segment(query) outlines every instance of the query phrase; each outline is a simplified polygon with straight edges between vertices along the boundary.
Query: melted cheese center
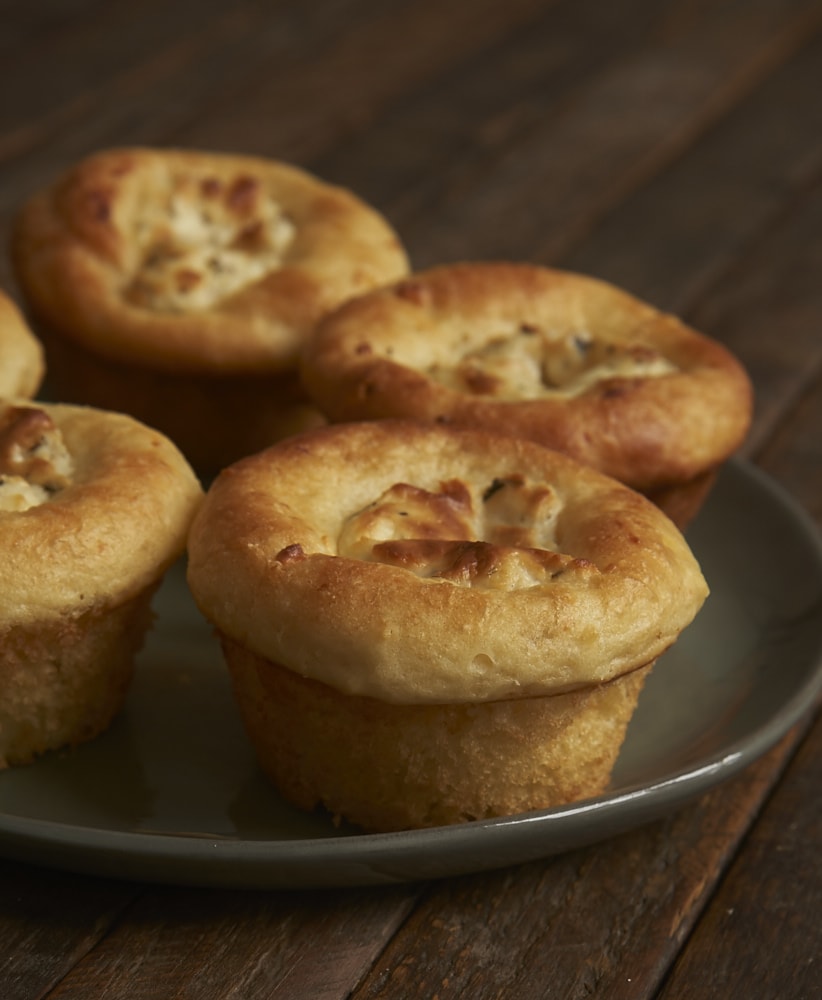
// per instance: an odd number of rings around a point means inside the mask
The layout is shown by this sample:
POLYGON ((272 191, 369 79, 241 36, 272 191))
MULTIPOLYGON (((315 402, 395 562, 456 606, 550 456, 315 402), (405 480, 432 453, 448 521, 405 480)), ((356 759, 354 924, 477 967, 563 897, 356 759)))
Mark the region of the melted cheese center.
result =
POLYGON ((62 434, 45 411, 32 407, 10 407, 0 413, 0 511, 19 512, 43 504, 71 483, 73 472, 72 458, 63 441, 62 434))
POLYGON ((194 179, 189 177, 178 179, 166 204, 160 205, 154 216, 143 220, 138 228, 137 239, 141 247, 141 264, 126 293, 128 299, 138 305, 158 311, 185 312, 208 309, 281 266, 296 233, 296 227, 278 203, 266 193, 257 178, 241 174, 228 184, 215 178, 194 179))
POLYGON ((396 484, 370 505, 347 519, 338 538, 338 555, 345 557, 380 562, 403 568, 423 578, 449 582, 460 586, 507 591, 543 585, 573 567, 577 571, 595 571, 591 563, 557 551, 555 525, 562 503, 555 493, 544 484, 528 484, 521 475, 492 481, 476 498, 459 479, 442 483, 436 493, 405 483, 396 484))
POLYGON ((515 332, 491 338, 480 347, 464 354, 454 366, 434 365, 428 372, 432 378, 454 389, 476 395, 488 395, 507 400, 535 399, 550 396, 578 396, 596 383, 615 378, 651 378, 673 373, 678 369, 659 352, 645 343, 620 342, 598 339, 584 329, 557 334, 523 322, 515 332))

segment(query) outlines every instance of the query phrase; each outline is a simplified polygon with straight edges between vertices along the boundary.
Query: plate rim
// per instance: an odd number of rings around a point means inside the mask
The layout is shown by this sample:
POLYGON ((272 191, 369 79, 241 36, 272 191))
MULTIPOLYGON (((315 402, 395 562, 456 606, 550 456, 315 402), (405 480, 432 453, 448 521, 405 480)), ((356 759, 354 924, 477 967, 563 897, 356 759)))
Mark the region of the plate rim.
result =
MULTIPOLYGON (((579 802, 521 814, 420 830, 279 839, 226 837, 104 828, 9 814, 0 809, 0 857, 84 874, 169 884, 206 887, 311 888, 402 882, 487 870, 544 857, 601 840, 677 809, 743 770, 770 749, 804 717, 812 712, 822 693, 822 627, 821 623, 805 679, 756 730, 693 762, 651 780, 624 787, 579 802), (452 863, 419 872, 406 868, 408 861, 432 848, 476 847, 485 843, 488 863, 479 863, 467 849, 464 865, 452 863), (579 825, 596 818, 602 828, 581 834, 579 825), (511 857, 510 848, 522 841, 522 856, 511 857), (560 836, 550 836, 558 825, 560 836)), ((719 474, 737 476, 766 495, 810 544, 811 555, 822 575, 822 534, 810 515, 788 491, 761 468, 740 457, 730 460, 719 474)))

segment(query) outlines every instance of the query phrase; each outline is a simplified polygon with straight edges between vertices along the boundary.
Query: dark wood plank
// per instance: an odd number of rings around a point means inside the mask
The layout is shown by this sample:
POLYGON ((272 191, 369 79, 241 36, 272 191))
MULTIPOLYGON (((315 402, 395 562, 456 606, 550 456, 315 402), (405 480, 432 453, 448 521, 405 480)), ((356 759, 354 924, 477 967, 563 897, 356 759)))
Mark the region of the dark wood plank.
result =
MULTIPOLYGON (((749 369, 756 388, 756 420, 746 451, 756 456, 776 431, 779 421, 819 378, 822 367, 822 339, 819 335, 819 318, 822 313, 822 287, 818 279, 822 262, 822 175, 815 186, 794 201, 789 212, 744 255, 740 255, 717 286, 689 312, 689 318, 700 328, 710 332, 733 349, 749 369)), ((796 495, 808 506, 818 504, 818 490, 813 479, 796 495)), ((783 438, 774 447, 787 446, 783 438)), ((795 476, 802 467, 793 465, 795 476)))
MULTIPOLYGON (((42 72, 49 55, 48 49, 34 52, 31 59, 56 107, 28 117, 16 111, 25 124, 0 134, 0 161, 5 157, 0 188, 0 228, 7 228, 20 202, 76 160, 97 149, 117 144, 184 145, 262 154, 298 162, 312 149, 329 147, 347 130, 367 128, 369 115, 444 68, 456 53, 475 52, 510 25, 516 26, 545 6, 537 0, 514 0, 503 9, 485 0, 486 9, 455 0, 432 4, 432 10, 397 0, 375 7, 373 0, 349 0, 306 6, 293 0, 285 5, 232 6, 182 32, 167 28, 157 49, 129 59, 99 87, 83 90, 63 101, 61 77, 42 72), (430 25, 435 5, 438 31, 431 34, 430 25)), ((0 286, 14 287, 7 265, 0 273, 0 286)))
MULTIPOLYGON (((605 5, 599 0, 561 0, 545 8, 541 17, 509 33, 495 35, 492 44, 449 64, 449 71, 397 102, 366 131, 338 143, 313 163, 319 171, 348 186, 364 185, 381 204, 390 204, 398 218, 412 218, 421 211, 420 230, 436 223, 426 212, 435 199, 448 195, 464 171, 492 176, 508 145, 514 147, 533 130, 550 129, 553 121, 595 77, 645 43, 665 20, 665 7, 650 0, 626 0, 618 5, 605 5)), ((465 232, 471 236, 475 228, 469 224, 465 232)))
POLYGON ((227 6, 214 1, 168 5, 158 0, 141 0, 139 5, 122 0, 106 6, 104 18, 78 15, 61 31, 50 31, 21 50, 6 71, 19 80, 19 94, 4 107, 15 127, 0 130, 0 158, 18 157, 47 139, 52 144, 48 156, 57 166, 95 148, 119 142, 169 142, 173 132, 194 120, 205 120, 220 107, 236 108, 259 73, 273 75, 284 85, 297 66, 310 65, 325 46, 347 32, 355 33, 373 16, 373 0, 325 0, 308 8, 297 0, 283 0, 275 6, 253 0, 227 6))
POLYGON ((187 145, 207 142, 220 148, 246 149, 256 153, 307 163, 345 136, 364 133, 383 114, 393 114, 395 104, 420 87, 500 41, 505 35, 541 18, 551 18, 553 3, 542 0, 509 0, 503 6, 493 0, 417 0, 413 3, 371 6, 369 22, 355 32, 341 31, 331 44, 305 54, 307 58, 284 68, 272 63, 228 100, 214 102, 206 119, 195 121, 175 138, 187 145))
POLYGON ((745 833, 750 817, 772 788, 800 734, 799 728, 762 760, 728 784, 671 817, 588 850, 487 875, 449 880, 432 888, 388 946, 379 963, 353 995, 356 1000, 454 998, 540 997, 573 1000, 599 995, 614 1000, 638 1000, 654 996, 668 968, 685 941, 722 872, 745 833))
POLYGON ((683 314, 716 283, 752 241, 766 239, 769 231, 779 224, 787 206, 802 195, 822 165, 822 103, 814 97, 822 88, 822 38, 818 32, 790 59, 671 165, 601 220, 580 246, 564 251, 560 262, 571 269, 594 274, 628 289, 664 309, 683 314))
POLYGON ((369 970, 412 906, 419 891, 410 885, 382 889, 295 893, 255 893, 203 892, 169 889, 147 890, 129 911, 121 925, 116 927, 67 975, 49 997, 53 1000, 153 1000, 159 997, 184 996, 189 1000, 217 1000, 233 998, 311 998, 315 1000, 341 1000, 349 995, 365 971, 369 970))
POLYGON ((469 153, 453 161, 430 165, 438 177, 437 186, 408 187, 396 204, 387 204, 419 267, 460 258, 512 257, 556 261, 566 246, 578 243, 603 215, 675 159, 707 129, 789 56, 822 21, 822 11, 816 2, 765 0, 754 5, 741 0, 717 5, 668 5, 666 12, 694 15, 669 36, 651 38, 639 49, 628 49, 623 59, 592 75, 583 88, 551 115, 551 92, 533 94, 531 113, 495 147, 469 153))
MULTIPOLYGON (((9 112, 16 116, 17 126, 0 131, 0 231, 6 233, 22 200, 54 179, 63 170, 82 157, 98 149, 121 144, 171 145, 178 130, 194 120, 206 123, 217 101, 231 103, 248 78, 274 65, 284 86, 295 65, 311 64, 320 50, 346 31, 354 33, 373 15, 373 0, 342 0, 317 4, 309 10, 300 0, 290 0, 271 7, 260 0, 256 3, 205 6, 197 18, 168 20, 167 12, 178 6, 160 3, 152 18, 156 45, 129 43, 123 52, 122 35, 128 35, 128 25, 113 34, 109 48, 122 57, 113 61, 104 76, 98 64, 89 84, 68 85, 50 63, 76 59, 73 39, 49 34, 41 45, 33 44, 25 54, 44 91, 46 107, 35 106, 24 112, 18 101, 8 101, 9 112)), ((86 46, 99 36, 96 28, 80 17, 73 32, 88 35, 86 46)), ((0 287, 14 288, 5 254, 0 264, 0 287)), ((205 148, 220 148, 205 135, 201 137, 205 148)), ((269 115, 263 130, 268 135, 269 115)))
POLYGON ((822 858, 818 849, 822 839, 822 799, 818 793, 822 776, 822 719, 803 744, 702 920, 681 960, 676 963, 659 1000, 682 1000, 697 996, 809 998, 818 996, 822 975, 819 964, 822 953, 822 858))
POLYGON ((8 53, 4 73, 15 80, 14 100, 0 103, 0 156, 8 155, 41 138, 59 124, 78 119, 112 96, 107 87, 135 66, 152 62, 172 44, 189 35, 195 35, 223 12, 224 6, 213 0, 167 4, 159 0, 113 0, 90 8, 80 5, 73 15, 59 14, 37 34, 32 33, 25 42, 8 53))
POLYGON ((28 1000, 45 996, 81 958, 95 947, 142 889, 138 886, 85 878, 13 863, 0 862, 0 994, 4 1000, 28 1000))
POLYGON ((822 526, 822 416, 822 378, 819 367, 819 354, 809 360, 815 365, 813 385, 801 394, 789 414, 782 418, 776 430, 758 456, 758 462, 794 496, 801 498, 803 508, 808 512, 818 525, 822 526))
POLYGON ((71 26, 79 18, 94 18, 106 5, 106 0, 40 0, 35 4, 22 4, 17 0, 0 0, 0 14, 3 29, 0 33, 0 54, 7 58, 16 56, 26 47, 38 44, 71 26))
MULTIPOLYGON (((21 136, 13 129, 0 139, 0 155, 17 154, 43 132, 59 132, 51 157, 64 164, 84 151, 122 141, 193 145, 271 155, 296 161, 304 160, 308 150, 332 144, 342 131, 364 127, 372 113, 416 82, 438 71, 458 54, 482 45, 545 6, 537 0, 515 0, 502 11, 488 0, 483 0, 488 10, 452 0, 426 8, 396 0, 375 6, 372 0, 325 0, 308 8, 294 0, 274 6, 249 2, 238 5, 207 7, 194 19, 183 5, 159 5, 157 10, 120 11, 120 32, 130 39, 131 18, 140 29, 127 45, 103 46, 113 65, 92 65, 85 73, 75 69, 77 49, 98 52, 100 37, 117 19, 110 13, 108 25, 79 19, 71 37, 48 39, 28 54, 28 62, 17 70, 34 75, 37 86, 22 87, 28 106, 10 105, 8 114, 26 123, 21 136), (68 62, 73 71, 65 81, 61 63, 68 62), (429 31, 435 6, 438 32, 429 31), (154 34, 146 36, 143 21, 154 25, 154 34), (82 85, 89 78, 99 80, 96 88, 82 85), (42 72, 48 63, 56 63, 53 74, 42 72), (167 12, 180 6, 176 21, 167 12)), ((143 7, 158 0, 141 0, 143 7)))
MULTIPOLYGON (((807 99, 819 74, 822 39, 819 35, 719 128, 690 150, 677 164, 625 203, 561 263, 609 279, 662 306, 682 313, 692 324, 729 345, 747 366, 756 385, 756 419, 745 452, 755 456, 775 432, 780 419, 813 384, 822 369, 822 342, 818 335, 818 317, 822 311, 822 292, 818 278, 822 264, 822 113, 819 102, 807 99)), ((808 460, 773 469, 815 514, 820 508, 813 473, 820 434, 808 434, 802 447, 808 460)), ((785 435, 775 438, 770 450, 776 461, 791 448, 785 435)))

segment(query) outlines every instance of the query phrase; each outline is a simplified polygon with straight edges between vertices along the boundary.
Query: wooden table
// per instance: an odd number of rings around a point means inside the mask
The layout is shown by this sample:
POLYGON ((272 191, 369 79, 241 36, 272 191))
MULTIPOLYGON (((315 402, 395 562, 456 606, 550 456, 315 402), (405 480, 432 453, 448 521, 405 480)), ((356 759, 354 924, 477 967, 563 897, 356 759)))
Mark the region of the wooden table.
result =
MULTIPOLYGON (((822 9, 819 0, 626 0, 614 4, 589 0, 283 0, 279 1, 49 0, 0 3, 0 220, 4 238, 20 200, 86 152, 116 144, 178 145, 256 153, 296 162, 353 189, 384 212, 401 234, 417 267, 462 258, 513 258, 548 263, 599 275, 680 316, 729 345, 748 367, 757 388, 757 415, 745 452, 822 523, 822 9)), ((753 766, 669 816, 590 847, 488 873, 378 887, 284 891, 187 888, 90 877, 7 861, 0 862, 0 996, 5 1000, 127 998, 525 998, 809 998, 822 996, 821 727, 809 714, 753 766)), ((16 293, 5 256, 0 285, 16 293)))

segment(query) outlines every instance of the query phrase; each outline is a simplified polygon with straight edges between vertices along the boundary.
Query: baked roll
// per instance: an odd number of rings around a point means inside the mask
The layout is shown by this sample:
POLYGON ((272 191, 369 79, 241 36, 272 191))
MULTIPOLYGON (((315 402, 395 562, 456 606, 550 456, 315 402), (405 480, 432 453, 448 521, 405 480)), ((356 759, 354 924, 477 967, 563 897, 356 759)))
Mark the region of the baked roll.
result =
POLYGON ((33 398, 40 387, 44 373, 44 359, 41 344, 29 328, 19 310, 10 298, 0 290, 0 398, 33 398))
POLYGON ((381 215, 354 195, 290 165, 258 158, 190 151, 135 148, 103 151, 79 163, 24 206, 16 221, 12 244, 13 261, 32 318, 48 349, 53 397, 129 412, 172 437, 196 466, 211 470, 297 430, 324 422, 301 389, 295 368, 302 340, 322 315, 349 297, 406 274, 407 257, 396 235, 381 215))
POLYGON ((190 522, 203 491, 181 454, 166 438, 125 416, 78 407, 12 401, 0 404, 0 730, 0 767, 29 762, 44 752, 87 741, 106 729, 124 702, 133 668, 133 660, 151 620, 150 600, 167 567, 183 552, 190 522))
POLYGON ((742 444, 751 420, 751 384, 741 365, 723 346, 613 286, 591 278, 527 264, 479 263, 445 266, 421 273, 347 303, 322 322, 303 352, 303 380, 310 394, 332 421, 403 418, 485 428, 522 437, 562 451, 650 496, 682 527, 699 508, 719 466, 742 444))
POLYGON ((401 421, 335 425, 303 434, 225 469, 212 485, 190 532, 188 581, 198 605, 220 634, 240 709, 263 768, 286 798, 309 810, 319 805, 369 831, 414 828, 522 812, 596 795, 605 789, 645 677, 654 663, 696 615, 708 591, 698 564, 677 528, 647 499, 608 477, 531 441, 401 421))

